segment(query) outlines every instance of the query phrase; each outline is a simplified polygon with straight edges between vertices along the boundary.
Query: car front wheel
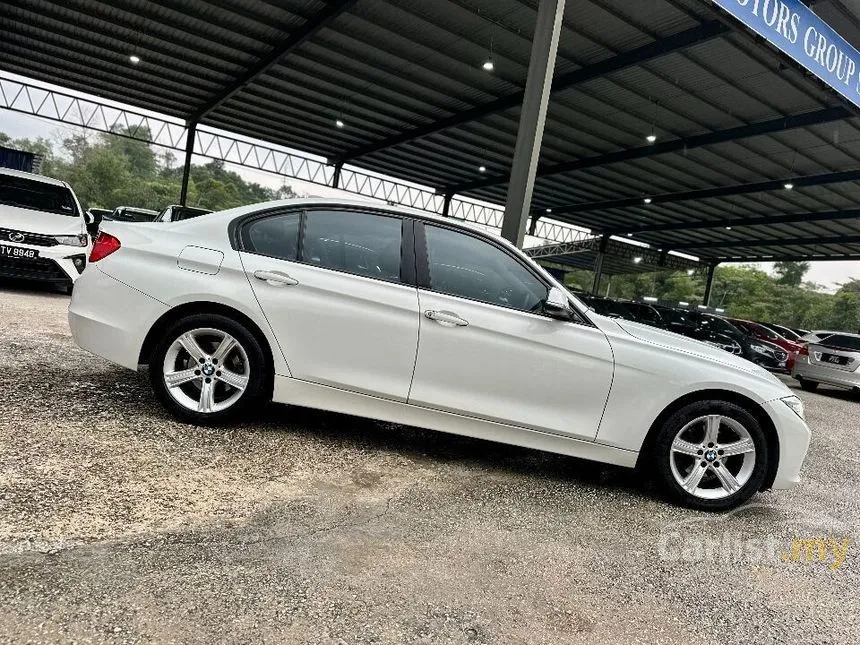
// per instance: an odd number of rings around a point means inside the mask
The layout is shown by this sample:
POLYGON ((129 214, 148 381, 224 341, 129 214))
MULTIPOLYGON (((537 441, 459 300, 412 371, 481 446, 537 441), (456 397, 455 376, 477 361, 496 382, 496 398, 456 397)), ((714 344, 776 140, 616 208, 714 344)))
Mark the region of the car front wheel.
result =
POLYGON ((712 400, 692 403, 675 412, 659 429, 652 458, 656 460, 656 471, 663 488, 678 502, 695 509, 715 511, 732 509, 746 501, 760 489, 766 475, 769 455, 766 438, 758 421, 742 407, 726 401, 712 400))
POLYGON ((156 395, 165 407, 181 420, 197 424, 217 423, 233 417, 264 397, 267 369, 264 353, 257 339, 239 323, 225 316, 214 314, 202 314, 185 317, 173 324, 154 347, 149 366, 151 382, 156 395))

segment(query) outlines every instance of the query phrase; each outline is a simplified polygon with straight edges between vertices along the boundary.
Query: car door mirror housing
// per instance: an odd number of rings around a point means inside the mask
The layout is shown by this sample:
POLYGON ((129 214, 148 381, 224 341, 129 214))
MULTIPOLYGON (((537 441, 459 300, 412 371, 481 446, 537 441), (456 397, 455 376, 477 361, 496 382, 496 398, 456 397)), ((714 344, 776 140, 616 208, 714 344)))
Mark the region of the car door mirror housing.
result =
POLYGON ((543 304, 543 313, 553 318, 564 320, 570 320, 574 319, 575 315, 566 296, 564 294, 562 290, 556 287, 551 287, 543 304))

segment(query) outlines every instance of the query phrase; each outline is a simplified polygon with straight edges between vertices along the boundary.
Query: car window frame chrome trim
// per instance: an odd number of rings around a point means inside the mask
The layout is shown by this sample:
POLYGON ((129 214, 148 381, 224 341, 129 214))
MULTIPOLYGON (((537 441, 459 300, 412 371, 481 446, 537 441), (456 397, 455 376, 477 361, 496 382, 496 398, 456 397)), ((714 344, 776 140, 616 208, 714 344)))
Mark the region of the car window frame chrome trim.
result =
POLYGON ((280 206, 245 214, 230 221, 228 225, 228 237, 231 248, 238 251, 285 262, 290 262, 314 268, 371 280, 392 285, 416 288, 416 271, 414 227, 414 218, 410 215, 387 209, 348 205, 304 205, 298 204, 293 206, 280 206), (400 280, 389 280, 306 262, 302 260, 308 214, 317 211, 334 211, 373 215, 398 219, 401 221, 400 270, 400 280), (296 259, 288 259, 259 252, 247 247, 244 232, 246 226, 253 222, 271 217, 299 214, 299 225, 296 259))

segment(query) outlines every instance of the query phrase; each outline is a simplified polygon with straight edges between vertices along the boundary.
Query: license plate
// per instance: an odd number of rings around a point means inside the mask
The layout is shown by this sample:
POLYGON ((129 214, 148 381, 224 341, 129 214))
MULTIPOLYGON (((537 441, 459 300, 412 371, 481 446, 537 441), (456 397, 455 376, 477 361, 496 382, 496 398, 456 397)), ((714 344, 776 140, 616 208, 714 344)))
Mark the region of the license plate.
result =
POLYGON ((823 360, 829 363, 841 365, 847 364, 849 358, 845 357, 825 354, 823 357, 823 360))
POLYGON ((25 248, 0 245, 0 257, 6 257, 30 260, 38 258, 39 254, 38 250, 25 248))

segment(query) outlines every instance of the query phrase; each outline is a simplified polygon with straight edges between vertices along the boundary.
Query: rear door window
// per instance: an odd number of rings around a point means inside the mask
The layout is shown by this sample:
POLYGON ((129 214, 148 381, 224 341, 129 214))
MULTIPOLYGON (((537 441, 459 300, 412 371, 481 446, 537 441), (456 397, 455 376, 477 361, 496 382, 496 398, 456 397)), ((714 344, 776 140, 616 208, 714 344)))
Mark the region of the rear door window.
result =
POLYGON ((343 210, 327 211, 307 211, 302 240, 301 260, 306 263, 325 268, 361 276, 389 281, 401 281, 401 252, 403 220, 399 217, 343 210))

